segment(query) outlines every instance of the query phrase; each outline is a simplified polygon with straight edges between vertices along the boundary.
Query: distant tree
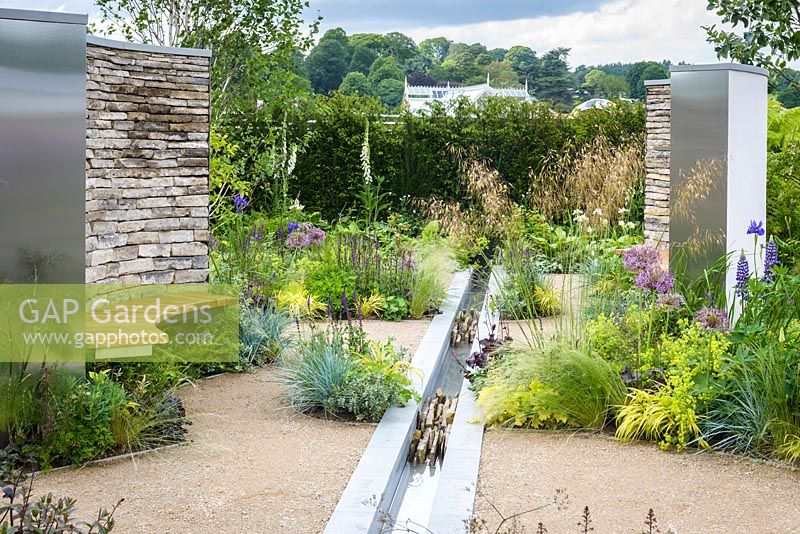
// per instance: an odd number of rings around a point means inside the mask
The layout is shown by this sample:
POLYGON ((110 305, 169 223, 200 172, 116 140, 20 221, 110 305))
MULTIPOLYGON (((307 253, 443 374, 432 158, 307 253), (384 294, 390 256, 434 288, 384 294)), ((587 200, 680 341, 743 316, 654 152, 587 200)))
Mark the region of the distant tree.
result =
POLYGON ((397 61, 394 57, 389 56, 376 59, 369 70, 368 79, 371 85, 377 88, 382 80, 393 79, 402 82, 404 79, 404 72, 398 65, 397 61))
POLYGON ((354 47, 361 46, 370 49, 378 55, 388 55, 388 50, 387 41, 385 36, 381 34, 367 33, 351 34, 348 39, 350 46, 354 47))
POLYGON ((389 78, 383 80, 378 84, 376 94, 385 105, 390 108, 395 108, 402 102, 405 86, 404 82, 399 80, 389 78))
POLYGON ((768 70, 774 79, 783 79, 790 85, 800 89, 800 80, 787 78, 785 70, 788 62, 800 59, 800 3, 796 0, 709 0, 707 9, 713 11, 722 19, 722 23, 732 26, 731 31, 713 25, 704 28, 719 57, 728 58, 741 63, 756 65, 768 70))
POLYGON ((506 62, 495 61, 486 66, 486 69, 490 76, 491 86, 494 87, 510 87, 519 85, 519 79, 517 74, 510 64, 506 62))
POLYGON ((787 108, 791 108, 800 107, 800 91, 793 85, 784 89, 777 93, 777 99, 783 107, 787 108))
POLYGON ((504 58, 507 63, 509 63, 518 75, 519 80, 522 81, 527 78, 532 81, 537 75, 540 64, 540 60, 532 49, 524 46, 514 46, 509 49, 504 58))
POLYGON ((418 52, 417 45, 410 37, 398 32, 391 32, 385 35, 385 41, 388 54, 396 58, 399 64, 401 65, 415 56, 418 52))
POLYGON ((234 111, 255 109, 257 100, 268 95, 271 103, 286 98, 293 100, 292 87, 296 86, 295 51, 306 52, 311 46, 318 27, 318 19, 304 24, 302 13, 309 6, 306 0, 182 0, 176 10, 176 3, 163 0, 95 0, 101 19, 90 26, 92 32, 102 35, 122 34, 129 41, 156 45, 207 48, 212 49, 210 90, 212 102, 212 120, 216 120, 234 111))
POLYGON ((409 85, 426 86, 434 86, 438 84, 437 80, 423 72, 416 72, 409 75, 407 79, 409 85))
POLYGON ((338 88, 348 71, 350 56, 349 44, 343 30, 339 27, 327 31, 316 46, 311 51, 306 62, 311 85, 315 92, 326 94, 338 88))
POLYGON ((541 59, 541 63, 534 81, 535 87, 535 94, 539 99, 550 100, 561 103, 570 103, 572 100, 572 78, 570 74, 568 65, 566 60, 570 51, 568 48, 556 48, 544 54, 541 59))
POLYGON ((352 55, 348 67, 348 72, 359 72, 365 75, 367 75, 371 66, 378 57, 378 54, 372 49, 360 44, 359 44, 352 47, 352 55))
POLYGON ((507 53, 507 50, 503 48, 497 48, 490 50, 489 53, 495 60, 496 61, 502 61, 504 60, 507 53))
POLYGON ((422 56, 429 59, 434 64, 439 64, 444 60, 448 53, 450 47, 451 41, 443 37, 436 37, 423 40, 419 45, 419 51, 422 56))
POLYGON ((489 65, 491 63, 495 60, 492 55, 487 52, 483 52, 476 56, 475 60, 475 64, 483 66, 489 65))
POLYGON ((452 46, 448 55, 441 65, 431 71, 431 74, 438 79, 443 80, 448 80, 456 82, 463 82, 475 76, 479 76, 483 73, 483 69, 475 64, 475 58, 466 46, 460 47, 456 47, 456 53, 453 52, 453 47, 460 43, 457 43, 452 46))
POLYGON ((629 90, 627 83, 623 77, 619 76, 610 75, 598 69, 594 69, 587 73, 584 78, 584 82, 582 88, 588 91, 592 97, 613 98, 627 95, 629 90))
POLYGON ((644 80, 644 75, 647 70, 648 79, 664 79, 669 77, 669 74, 664 67, 658 63, 651 61, 643 61, 632 64, 626 76, 626 80, 630 88, 630 98, 643 99, 645 95, 644 80))
POLYGON ((342 81, 338 89, 340 93, 348 95, 369 96, 374 95, 374 91, 372 86, 365 75, 360 72, 354 71, 347 74, 342 81))

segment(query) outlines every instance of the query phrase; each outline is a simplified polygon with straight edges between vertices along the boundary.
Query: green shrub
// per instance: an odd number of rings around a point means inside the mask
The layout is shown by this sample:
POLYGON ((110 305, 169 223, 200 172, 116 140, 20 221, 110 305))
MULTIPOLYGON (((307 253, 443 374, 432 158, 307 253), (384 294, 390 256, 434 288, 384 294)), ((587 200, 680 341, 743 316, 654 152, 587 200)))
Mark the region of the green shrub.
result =
POLYGON ((63 398, 53 398, 51 408, 54 419, 53 427, 44 436, 39 455, 43 465, 48 466, 66 464, 81 465, 105 454, 117 445, 111 426, 125 416, 131 402, 125 390, 111 379, 108 372, 90 373, 88 381, 77 383, 71 394, 63 398))
POLYGON ((409 315, 409 305, 407 300, 403 297, 389 296, 386 299, 383 310, 381 313, 381 319, 389 321, 400 321, 409 315))
POLYGON ((479 392, 478 404, 483 407, 487 423, 501 426, 542 427, 601 428, 605 425, 611 408, 623 402, 626 389, 619 376, 609 364, 592 354, 563 345, 555 345, 544 349, 534 348, 512 349, 495 368, 490 368, 485 387, 479 392))
POLYGON ((395 350, 391 342, 383 343, 367 341, 365 333, 360 328, 350 327, 344 329, 333 327, 326 331, 315 331, 300 342, 297 353, 285 360, 285 382, 290 403, 299 411, 319 411, 327 415, 346 415, 361 421, 378 421, 387 408, 393 405, 404 405, 414 394, 409 374, 413 371, 406 359, 406 354, 395 350))
POLYGON ((783 152, 769 154, 767 189, 767 230, 781 241, 781 259, 783 264, 800 270, 800 141, 787 146, 783 152))

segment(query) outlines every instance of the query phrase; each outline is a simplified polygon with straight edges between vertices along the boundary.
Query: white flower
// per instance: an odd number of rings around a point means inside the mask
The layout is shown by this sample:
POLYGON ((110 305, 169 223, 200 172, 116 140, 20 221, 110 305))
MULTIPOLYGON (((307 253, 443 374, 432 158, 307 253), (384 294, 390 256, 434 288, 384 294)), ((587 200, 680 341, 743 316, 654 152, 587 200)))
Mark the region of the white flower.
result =
POLYGON ((618 214, 624 214, 629 212, 629 209, 625 208, 626 207, 622 207, 618 209, 618 214))
POLYGON ((572 212, 574 217, 578 217, 578 216, 583 214, 583 211, 579 208, 577 208, 572 212))
POLYGON ((582 215, 578 215, 575 219, 579 224, 582 224, 588 221, 589 219, 589 217, 585 215, 581 214, 582 215))
POLYGON ((618 223, 620 227, 625 228, 626 226, 626 222, 623 220, 619 220, 618 223))
POLYGON ((294 202, 293 203, 290 208, 290 209, 295 210, 301 212, 304 208, 304 206, 299 202, 299 198, 295 198, 294 202))
POLYGON ((609 222, 608 219, 604 218, 603 217, 600 221, 600 223, 602 226, 606 226, 609 222))
POLYGON ((635 228, 636 224, 632 222, 629 222, 625 223, 625 225, 627 228, 631 229, 635 228))
POLYGON ((597 208, 593 211, 593 215, 598 216, 599 216, 603 214, 602 209, 598 208, 597 208))
POLYGON ((587 233, 589 234, 593 234, 594 230, 590 225, 587 229, 587 233))

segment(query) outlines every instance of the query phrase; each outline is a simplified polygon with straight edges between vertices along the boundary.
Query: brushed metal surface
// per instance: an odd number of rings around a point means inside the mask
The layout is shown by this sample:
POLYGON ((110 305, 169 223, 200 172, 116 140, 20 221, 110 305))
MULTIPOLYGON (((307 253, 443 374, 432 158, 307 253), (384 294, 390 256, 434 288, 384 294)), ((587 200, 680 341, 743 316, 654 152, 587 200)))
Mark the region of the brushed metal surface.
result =
POLYGON ((672 109, 671 114, 671 190, 670 237, 672 250, 670 256, 673 267, 683 263, 689 276, 696 276, 726 254, 728 135, 728 72, 724 70, 671 72, 672 109))
POLYGON ((85 79, 86 75, 85 26, 78 24, 6 19, 0 19, 0 277, 9 282, 26 282, 83 283, 85 279, 85 153, 86 136, 85 79))

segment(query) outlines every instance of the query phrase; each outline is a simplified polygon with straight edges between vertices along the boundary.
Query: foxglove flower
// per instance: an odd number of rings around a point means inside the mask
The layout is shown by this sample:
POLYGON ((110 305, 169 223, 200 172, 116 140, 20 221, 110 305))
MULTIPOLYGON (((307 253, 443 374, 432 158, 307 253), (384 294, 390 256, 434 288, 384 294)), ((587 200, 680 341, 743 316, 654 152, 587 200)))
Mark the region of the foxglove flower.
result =
POLYGON ((233 201, 236 212, 241 213, 249 206, 249 201, 244 197, 237 194, 233 196, 233 201))
POLYGON ((752 220, 747 230, 747 234, 750 235, 765 236, 765 230, 763 226, 763 221, 758 221, 752 220))
POLYGON ((742 298, 742 300, 747 300, 748 296, 747 283, 749 276, 749 263, 743 251, 740 255, 737 265, 736 278, 736 294, 742 298))
POLYGON ((773 239, 770 239, 765 248, 764 261, 764 270, 763 281, 768 282, 774 280, 774 269, 780 262, 778 256, 777 247, 773 239))
POLYGON ((727 314, 723 309, 715 307, 703 307, 696 315, 693 322, 701 325, 709 330, 723 332, 727 332, 729 329, 729 322, 727 314))

